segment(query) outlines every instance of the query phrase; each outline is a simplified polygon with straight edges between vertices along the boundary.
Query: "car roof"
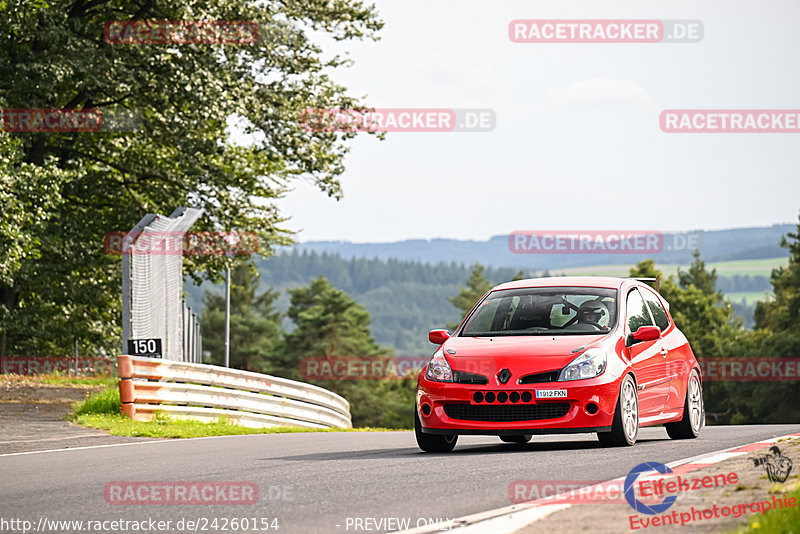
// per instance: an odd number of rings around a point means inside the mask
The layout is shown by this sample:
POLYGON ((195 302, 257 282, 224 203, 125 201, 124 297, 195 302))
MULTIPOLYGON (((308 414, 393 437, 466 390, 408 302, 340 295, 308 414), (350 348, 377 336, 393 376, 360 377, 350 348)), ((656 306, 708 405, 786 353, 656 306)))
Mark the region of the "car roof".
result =
POLYGON ((507 282, 494 287, 492 290, 499 290, 542 287, 590 287, 618 289, 626 282, 633 283, 637 283, 636 279, 616 277, 586 276, 564 276, 560 277, 552 277, 536 278, 507 282))

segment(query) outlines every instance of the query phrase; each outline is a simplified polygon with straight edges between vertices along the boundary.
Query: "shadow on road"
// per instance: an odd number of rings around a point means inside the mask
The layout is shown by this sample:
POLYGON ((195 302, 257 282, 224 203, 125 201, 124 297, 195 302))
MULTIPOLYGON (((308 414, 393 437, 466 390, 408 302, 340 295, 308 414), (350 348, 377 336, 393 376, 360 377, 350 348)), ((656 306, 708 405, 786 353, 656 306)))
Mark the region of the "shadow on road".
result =
MULTIPOLYGON (((268 458, 263 460, 274 461, 279 460, 304 462, 372 459, 379 457, 392 457, 396 458, 421 456, 428 457, 438 457, 497 454, 529 453, 559 451, 594 450, 603 448, 599 442, 593 439, 588 439, 583 441, 564 441, 532 442, 525 444, 508 444, 504 443, 492 444, 468 444, 458 445, 451 453, 426 453, 415 447, 390 448, 316 453, 268 458)), ((652 438, 637 441, 636 447, 643 447, 648 445, 671 440, 664 438, 652 438)))

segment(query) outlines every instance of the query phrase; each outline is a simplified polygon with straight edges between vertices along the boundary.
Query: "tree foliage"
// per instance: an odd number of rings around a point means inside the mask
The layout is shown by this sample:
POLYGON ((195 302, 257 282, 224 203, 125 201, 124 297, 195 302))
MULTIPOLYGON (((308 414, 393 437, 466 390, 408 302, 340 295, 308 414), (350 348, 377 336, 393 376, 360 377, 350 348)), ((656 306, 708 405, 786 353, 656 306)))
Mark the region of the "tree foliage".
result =
MULTIPOLYGON (((347 64, 347 57, 325 54, 310 36, 316 32, 340 40, 374 38, 381 25, 373 8, 359 0, 258 1, 252 0, 53 0, 46 2, 8 0, 0 3, 0 103, 7 108, 101 109, 112 127, 113 117, 127 116, 136 127, 96 132, 18 133, 0 138, 0 197, 3 211, 12 214, 0 230, 0 240, 13 242, 15 246, 0 248, 0 352, 64 354, 77 336, 89 347, 117 350, 119 315, 119 258, 106 256, 101 249, 105 232, 129 230, 146 213, 171 213, 178 205, 202 208, 205 214, 194 230, 247 230, 260 234, 263 253, 289 237, 280 228, 282 218, 273 202, 297 177, 309 181, 334 198, 342 195, 339 180, 350 133, 310 131, 301 124, 307 108, 350 108, 360 106, 328 73, 347 64), (103 40, 103 26, 110 20, 245 20, 259 22, 262 36, 256 43, 240 45, 111 44, 103 40), (246 145, 230 136, 232 123, 247 137, 246 145)), ((187 262, 188 271, 217 278, 226 258, 206 257, 187 262)))
POLYGON ((376 344, 369 330, 370 314, 344 292, 332 287, 325 278, 320 277, 311 282, 310 286, 289 290, 291 302, 287 315, 297 327, 286 335, 285 357, 289 365, 284 372, 299 376, 301 358, 308 356, 383 356, 388 352, 376 344))
MULTIPOLYGON (((788 266, 772 270, 771 276, 774 298, 757 303, 755 315, 756 327, 753 331, 747 331, 737 339, 730 339, 731 352, 738 351, 749 357, 797 358, 800 353, 800 217, 795 232, 790 232, 781 240, 781 246, 791 251, 788 266)), ((796 402, 800 395, 800 386, 794 379, 774 382, 747 382, 743 383, 729 382, 725 383, 729 396, 729 405, 732 412, 730 422, 735 423, 786 423, 800 421, 800 405, 796 402)))
MULTIPOLYGON (((342 291, 332 287, 324 277, 318 277, 309 286, 290 290, 291 302, 287 315, 294 323, 295 329, 285 335, 285 344, 282 351, 276 358, 280 363, 282 376, 299 379, 303 359, 309 357, 363 357, 386 358, 391 352, 376 344, 370 333, 370 314, 342 291)), ((320 381, 314 383, 343 395, 349 401, 354 426, 368 426, 398 428, 410 428, 413 423, 414 398, 416 382, 414 376, 401 379, 320 381)))

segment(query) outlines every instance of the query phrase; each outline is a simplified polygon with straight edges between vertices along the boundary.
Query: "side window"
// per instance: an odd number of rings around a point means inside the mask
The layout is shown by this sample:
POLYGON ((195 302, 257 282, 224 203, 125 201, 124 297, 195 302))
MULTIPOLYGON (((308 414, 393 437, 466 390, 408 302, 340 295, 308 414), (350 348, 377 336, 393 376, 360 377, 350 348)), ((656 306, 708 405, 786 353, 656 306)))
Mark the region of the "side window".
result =
POLYGON ((653 326, 651 318, 646 305, 640 294, 639 290, 634 289, 628 293, 626 305, 626 322, 631 333, 636 332, 640 326, 653 326))
POLYGON ((661 329, 662 332, 668 328, 670 324, 668 316, 661 303, 656 296, 649 291, 644 290, 643 293, 657 326, 661 329))

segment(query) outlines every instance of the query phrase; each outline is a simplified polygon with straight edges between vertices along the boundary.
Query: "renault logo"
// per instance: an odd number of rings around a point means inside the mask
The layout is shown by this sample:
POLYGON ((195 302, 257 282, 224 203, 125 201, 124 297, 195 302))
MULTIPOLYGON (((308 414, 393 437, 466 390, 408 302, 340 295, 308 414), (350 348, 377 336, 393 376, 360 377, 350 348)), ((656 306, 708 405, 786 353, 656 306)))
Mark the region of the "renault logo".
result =
POLYGON ((505 384, 510 379, 511 375, 511 374, 508 369, 504 368, 498 373, 497 377, 500 383, 505 384))

